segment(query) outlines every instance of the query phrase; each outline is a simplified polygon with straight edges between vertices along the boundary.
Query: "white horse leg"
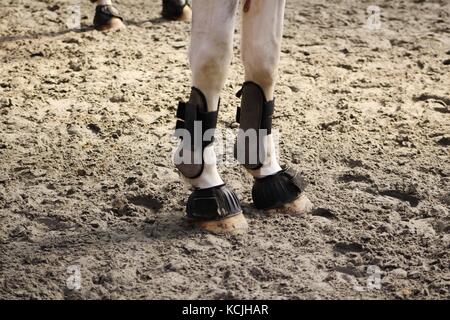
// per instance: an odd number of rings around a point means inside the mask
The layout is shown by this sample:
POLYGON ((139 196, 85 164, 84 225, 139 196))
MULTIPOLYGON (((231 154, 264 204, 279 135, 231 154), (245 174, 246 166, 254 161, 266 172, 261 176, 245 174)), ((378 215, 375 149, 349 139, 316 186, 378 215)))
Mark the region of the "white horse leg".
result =
POLYGON ((267 100, 273 100, 275 82, 277 77, 277 72, 280 54, 282 37, 285 0, 270 1, 260 0, 243 0, 242 13, 242 41, 241 45, 243 62, 245 67, 245 76, 246 80, 253 81, 259 84, 264 90, 267 100))
MULTIPOLYGON (((271 101, 274 97, 274 89, 277 76, 278 66, 280 55, 284 16, 285 0, 268 1, 266 0, 243 0, 242 11, 242 41, 241 45, 242 57, 245 68, 245 80, 253 82, 257 84, 263 89, 266 100, 271 101)), ((280 172, 281 168, 278 162, 273 139, 273 135, 269 134, 265 138, 267 149, 266 159, 261 167, 255 170, 249 170, 252 175, 256 178, 270 177, 280 172)), ((300 197, 289 203, 285 203, 280 209, 286 211, 297 213, 302 213, 308 211, 312 208, 312 204, 302 192, 300 197)))
MULTIPOLYGON (((214 112, 218 110, 220 92, 225 83, 232 55, 235 13, 237 8, 238 0, 217 1, 213 0, 193 0, 191 40, 189 55, 190 65, 192 73, 192 90, 189 102, 184 109, 187 114, 182 116, 185 121, 184 126, 188 125, 191 129, 193 114, 188 112, 214 112)), ((199 227, 212 232, 240 232, 245 230, 248 226, 236 195, 225 186, 217 170, 216 157, 213 144, 209 144, 203 151, 203 168, 198 170, 199 166, 186 162, 177 165, 184 176, 194 176, 200 173, 198 177, 187 179, 195 189, 189 198, 187 204, 187 216, 199 227)), ((179 154, 179 150, 192 154, 192 147, 183 148, 183 141, 175 154, 179 154)))
MULTIPOLYGON (((265 94, 267 100, 273 100, 275 82, 276 82, 280 52, 282 35, 285 0, 270 1, 258 0, 244 0, 242 8, 242 40, 241 47, 242 57, 245 69, 245 80, 254 82, 261 86, 265 94)), ((271 134, 265 137, 268 148, 267 159, 261 168, 249 171, 255 177, 260 177, 273 174, 281 170, 275 152, 275 146, 273 142, 273 135, 271 134)))
POLYGON ((98 0, 94 2, 98 5, 112 5, 112 1, 110 0, 98 0))
MULTIPOLYGON (((191 40, 189 55, 190 65, 192 73, 192 85, 204 93, 206 98, 208 111, 216 111, 218 107, 220 92, 225 83, 232 55, 235 14, 238 0, 219 1, 203 0, 193 0, 191 40)), ((195 187, 206 188, 224 184, 217 170, 216 161, 216 156, 212 144, 204 149, 204 157, 207 162, 201 175, 197 178, 188 180, 195 187)))

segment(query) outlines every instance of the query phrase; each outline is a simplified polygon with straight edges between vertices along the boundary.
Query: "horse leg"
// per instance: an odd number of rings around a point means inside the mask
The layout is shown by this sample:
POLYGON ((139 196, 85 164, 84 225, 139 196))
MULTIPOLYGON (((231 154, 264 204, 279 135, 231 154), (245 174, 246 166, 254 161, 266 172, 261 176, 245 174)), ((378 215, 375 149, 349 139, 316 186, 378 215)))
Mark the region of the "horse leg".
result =
MULTIPOLYGON (((191 139, 197 139, 197 134, 194 129, 195 122, 202 124, 202 136, 207 129, 215 130, 219 104, 219 94, 225 83, 232 55, 235 14, 238 0, 219 1, 203 0, 193 0, 191 39, 189 58, 192 75, 192 88, 189 100, 186 104, 180 104, 176 116, 181 119, 177 122, 177 128, 187 131, 191 139)), ((198 226, 206 230, 214 232, 226 232, 247 229, 247 223, 242 214, 239 201, 234 193, 226 187, 217 170, 216 159, 213 143, 207 143, 192 147, 190 143, 186 144, 185 136, 175 152, 174 157, 175 165, 187 180, 195 189, 188 199, 187 206, 187 217, 198 226), (191 161, 195 155, 199 155, 199 161, 191 161)))
MULTIPOLYGON (((262 110, 262 114, 267 116, 259 128, 268 129, 261 142, 265 152, 264 161, 256 165, 245 165, 255 179, 252 194, 255 207, 263 209, 273 209, 297 213, 302 213, 308 211, 312 208, 312 204, 304 194, 303 190, 305 185, 298 173, 291 169, 287 170, 281 168, 277 160, 273 136, 271 132, 271 121, 273 109, 274 89, 277 76, 281 45, 285 0, 270 1, 260 0, 244 0, 242 8, 242 40, 241 47, 242 57, 245 68, 245 82, 242 89, 241 114, 241 129, 244 123, 242 117, 255 117, 254 112, 249 110, 262 110)), ((260 148, 252 150, 258 152, 260 148)))

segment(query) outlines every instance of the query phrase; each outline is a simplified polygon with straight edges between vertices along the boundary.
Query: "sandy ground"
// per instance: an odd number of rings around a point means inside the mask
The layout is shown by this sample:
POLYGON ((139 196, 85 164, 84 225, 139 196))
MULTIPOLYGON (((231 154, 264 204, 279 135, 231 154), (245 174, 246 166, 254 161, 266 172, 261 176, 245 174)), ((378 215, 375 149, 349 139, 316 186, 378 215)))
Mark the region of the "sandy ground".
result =
MULTIPOLYGON (((66 26, 68 1, 46 1, 0 0, 0 298, 101 299, 210 298, 217 299, 378 298, 450 299, 450 181, 450 64, 450 5, 448 1, 380 1, 382 29, 370 31, 366 26, 368 1, 338 1, 288 0, 274 124, 281 134, 281 160, 302 171, 310 183, 308 193, 316 208, 310 216, 266 215, 252 208, 250 193, 252 179, 235 162, 220 167, 224 178, 240 197, 251 228, 247 234, 218 236, 189 229, 183 221, 184 203, 189 191, 171 164, 170 154, 175 144, 171 138, 177 101, 188 97, 190 72, 187 61, 189 24, 159 20, 160 1, 122 0, 115 2, 127 20, 128 29, 108 34, 86 29, 80 32, 70 31, 66 26), (76 286, 76 276, 80 275, 80 290, 76 286)), ((243 79, 237 31, 234 61, 222 97, 220 128, 236 128, 233 119, 238 100, 234 96, 243 79)), ((82 27, 90 26, 94 7, 87 1, 81 1, 82 27)))

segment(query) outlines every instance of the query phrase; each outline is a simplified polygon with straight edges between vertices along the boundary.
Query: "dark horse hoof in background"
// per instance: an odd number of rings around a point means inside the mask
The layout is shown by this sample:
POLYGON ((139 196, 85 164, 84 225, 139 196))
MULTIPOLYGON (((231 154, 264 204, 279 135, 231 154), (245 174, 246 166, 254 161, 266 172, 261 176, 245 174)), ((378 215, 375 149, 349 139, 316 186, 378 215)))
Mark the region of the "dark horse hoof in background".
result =
POLYGON ((191 7, 191 0, 163 0, 162 3, 163 8, 161 13, 163 18, 169 20, 190 21, 192 16, 191 7))
MULTIPOLYGON (((98 5, 97 4, 93 23, 96 30, 103 31, 114 30, 119 29, 125 26, 123 22, 123 18, 120 15, 118 10, 114 6, 110 5, 98 5)), ((96 2, 96 0, 91 0, 91 2, 96 2)))

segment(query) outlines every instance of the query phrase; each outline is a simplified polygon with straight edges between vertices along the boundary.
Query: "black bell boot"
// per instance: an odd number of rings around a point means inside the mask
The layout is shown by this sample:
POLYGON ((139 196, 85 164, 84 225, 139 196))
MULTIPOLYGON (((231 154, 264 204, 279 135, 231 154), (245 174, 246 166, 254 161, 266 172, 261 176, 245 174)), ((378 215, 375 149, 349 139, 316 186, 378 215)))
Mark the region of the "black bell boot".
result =
POLYGON ((94 19, 93 23, 95 28, 100 31, 104 31, 113 29, 117 29, 125 25, 123 23, 123 19, 120 15, 119 12, 116 8, 111 5, 97 5, 96 8, 94 19))
POLYGON ((185 0, 163 0, 162 6, 163 6, 161 14, 164 19, 171 20, 182 20, 186 21, 191 19, 191 1, 185 0))
POLYGON ((252 194, 253 202, 256 208, 265 210, 279 207, 292 202, 299 198, 305 189, 306 185, 307 185, 304 179, 297 172, 290 168, 285 168, 275 174, 261 178, 256 178, 252 190, 252 194))

